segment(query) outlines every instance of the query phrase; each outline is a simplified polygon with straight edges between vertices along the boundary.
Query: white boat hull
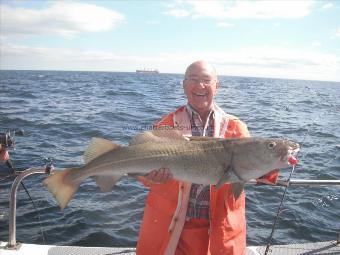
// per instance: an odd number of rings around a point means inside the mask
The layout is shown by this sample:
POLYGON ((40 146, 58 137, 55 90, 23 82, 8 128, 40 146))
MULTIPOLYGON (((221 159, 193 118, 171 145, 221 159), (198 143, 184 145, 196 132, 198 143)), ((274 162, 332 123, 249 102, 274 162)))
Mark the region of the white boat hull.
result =
MULTIPOLYGON (((130 255, 135 255, 135 248, 125 248, 103 247, 91 247, 69 246, 40 245, 32 244, 20 244, 18 249, 6 249, 7 242, 0 242, 0 255, 72 255, 105 255, 109 254, 130 255)), ((325 255, 326 254, 340 254, 340 246, 334 241, 329 241, 325 242, 321 242, 297 244, 283 245, 275 245, 271 246, 271 254, 278 255, 321 254, 325 255)), ((247 248, 246 255, 263 255, 266 247, 264 246, 251 246, 247 248)))

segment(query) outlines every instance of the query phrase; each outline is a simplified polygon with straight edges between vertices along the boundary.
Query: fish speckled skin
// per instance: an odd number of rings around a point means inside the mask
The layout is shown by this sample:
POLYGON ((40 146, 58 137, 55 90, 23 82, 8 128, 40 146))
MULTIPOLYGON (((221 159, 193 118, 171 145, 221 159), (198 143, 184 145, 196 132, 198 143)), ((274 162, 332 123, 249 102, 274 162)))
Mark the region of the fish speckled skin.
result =
POLYGON ((143 175, 154 169, 158 169, 162 167, 170 169, 175 179, 200 184, 220 185, 224 183, 242 183, 261 176, 276 168, 281 168, 289 166, 288 158, 300 148, 298 144, 286 140, 278 139, 254 138, 224 139, 213 138, 194 138, 190 141, 182 139, 156 140, 133 144, 129 146, 119 146, 111 143, 102 139, 94 139, 84 156, 86 164, 79 167, 57 171, 43 182, 54 195, 62 208, 66 206, 81 182, 88 177, 95 176, 98 185, 105 191, 109 190, 121 176, 128 174, 133 175, 143 175), (98 149, 107 148, 98 152, 98 149))

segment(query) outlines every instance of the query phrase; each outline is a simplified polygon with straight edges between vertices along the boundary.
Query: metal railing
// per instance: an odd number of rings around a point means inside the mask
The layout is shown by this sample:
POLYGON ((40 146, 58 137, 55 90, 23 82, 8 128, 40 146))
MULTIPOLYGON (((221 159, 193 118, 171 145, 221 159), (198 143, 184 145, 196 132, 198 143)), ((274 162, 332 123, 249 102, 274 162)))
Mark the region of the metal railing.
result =
MULTIPOLYGON (((286 180, 276 180, 278 181, 274 184, 269 184, 267 185, 280 186, 314 186, 331 185, 329 186, 336 185, 340 185, 340 180, 317 180, 299 179, 291 179, 290 181, 286 180)), ((251 184, 257 184, 257 182, 256 180, 252 180, 247 183, 251 184)), ((267 184, 265 183, 264 183, 265 185, 267 184)))
MULTIPOLYGON (((30 168, 21 172, 15 179, 12 185, 10 195, 10 202, 9 200, 10 207, 9 230, 9 238, 8 242, 7 249, 17 249, 18 246, 16 240, 16 200, 18 187, 24 178, 31 175, 36 174, 50 174, 53 170, 53 164, 49 162, 45 167, 37 168, 30 168)), ((288 182, 287 180, 278 180, 276 184, 272 184, 275 186, 281 186, 314 185, 340 185, 340 180, 310 180, 296 179, 292 179, 288 182)), ((256 180, 251 180, 248 184, 257 184, 256 180)))
POLYGON ((9 236, 7 248, 10 249, 16 249, 17 247, 16 236, 16 200, 18 187, 24 178, 33 174, 50 174, 53 169, 53 166, 51 162, 49 165, 48 163, 45 167, 37 168, 30 168, 21 172, 15 179, 12 185, 10 195, 9 204, 10 208, 9 229, 9 236))

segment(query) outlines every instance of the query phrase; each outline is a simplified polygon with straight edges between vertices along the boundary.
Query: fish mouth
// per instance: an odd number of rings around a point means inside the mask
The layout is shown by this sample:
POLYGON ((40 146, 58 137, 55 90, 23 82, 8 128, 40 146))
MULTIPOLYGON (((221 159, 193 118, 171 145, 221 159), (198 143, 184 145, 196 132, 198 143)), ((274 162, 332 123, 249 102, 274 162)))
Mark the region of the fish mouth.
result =
POLYGON ((300 148, 299 144, 295 143, 294 144, 290 144, 288 150, 287 156, 287 160, 289 165, 296 165, 298 162, 297 155, 300 149, 300 148))

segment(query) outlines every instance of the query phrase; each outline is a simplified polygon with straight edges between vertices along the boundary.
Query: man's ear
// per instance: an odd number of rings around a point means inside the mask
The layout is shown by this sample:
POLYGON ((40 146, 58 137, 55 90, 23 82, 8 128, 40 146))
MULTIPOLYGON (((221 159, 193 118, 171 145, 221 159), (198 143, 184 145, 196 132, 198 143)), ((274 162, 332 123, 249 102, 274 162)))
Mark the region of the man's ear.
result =
POLYGON ((216 90, 218 90, 220 86, 220 82, 221 81, 217 80, 216 85, 216 90))
POLYGON ((218 90, 220 86, 220 83, 218 79, 215 86, 216 86, 216 88, 214 94, 215 97, 218 92, 218 90))
POLYGON ((184 92, 186 96, 186 89, 185 80, 183 80, 182 83, 182 87, 184 91, 184 92))

